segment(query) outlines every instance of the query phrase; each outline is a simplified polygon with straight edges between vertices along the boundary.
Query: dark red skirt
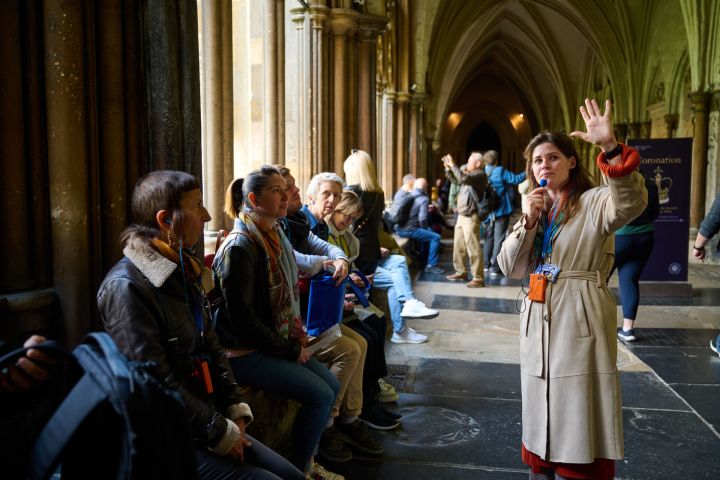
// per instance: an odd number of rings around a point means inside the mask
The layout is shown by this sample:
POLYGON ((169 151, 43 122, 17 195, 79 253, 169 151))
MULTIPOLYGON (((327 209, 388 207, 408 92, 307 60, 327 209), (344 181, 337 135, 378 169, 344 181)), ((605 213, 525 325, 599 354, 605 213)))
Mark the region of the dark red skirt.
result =
POLYGON ((529 450, 528 451, 523 443, 521 453, 523 463, 529 466, 534 473, 543 473, 541 469, 552 469, 559 475, 566 478, 573 479, 606 480, 613 480, 615 473, 615 460, 602 458, 595 459, 594 463, 584 464, 558 463, 545 460, 529 450))

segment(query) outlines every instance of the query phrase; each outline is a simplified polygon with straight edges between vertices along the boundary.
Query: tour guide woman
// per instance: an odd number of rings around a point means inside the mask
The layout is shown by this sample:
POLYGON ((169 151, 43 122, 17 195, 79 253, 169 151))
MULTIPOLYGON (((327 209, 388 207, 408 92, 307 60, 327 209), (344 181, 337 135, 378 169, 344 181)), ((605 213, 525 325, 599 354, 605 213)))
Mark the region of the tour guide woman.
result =
POLYGON ((578 137, 602 148, 596 162, 607 184, 596 188, 581 163, 571 140, 563 134, 544 131, 532 139, 525 150, 526 170, 533 189, 527 199, 528 209, 503 244, 497 263, 508 277, 522 278, 530 274, 530 291, 524 302, 520 325, 522 404, 522 458, 531 468, 530 479, 558 478, 613 479, 616 460, 623 457, 623 437, 620 388, 617 367, 616 302, 605 281, 613 263, 614 241, 613 232, 639 215, 648 203, 643 178, 635 171, 640 159, 636 151, 626 145, 618 144, 613 134, 610 101, 602 115, 596 101, 587 99, 580 109, 588 132, 572 132, 571 136, 578 137))

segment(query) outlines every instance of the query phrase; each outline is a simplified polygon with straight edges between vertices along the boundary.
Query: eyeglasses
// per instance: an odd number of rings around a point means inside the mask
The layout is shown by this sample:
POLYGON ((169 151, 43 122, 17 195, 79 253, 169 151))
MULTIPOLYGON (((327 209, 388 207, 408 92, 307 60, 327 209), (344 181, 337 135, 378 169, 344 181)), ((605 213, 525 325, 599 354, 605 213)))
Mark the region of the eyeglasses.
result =
POLYGON ((340 213, 345 217, 345 219, 351 222, 354 222, 357 218, 356 216, 345 214, 347 213, 341 212, 337 212, 340 213))

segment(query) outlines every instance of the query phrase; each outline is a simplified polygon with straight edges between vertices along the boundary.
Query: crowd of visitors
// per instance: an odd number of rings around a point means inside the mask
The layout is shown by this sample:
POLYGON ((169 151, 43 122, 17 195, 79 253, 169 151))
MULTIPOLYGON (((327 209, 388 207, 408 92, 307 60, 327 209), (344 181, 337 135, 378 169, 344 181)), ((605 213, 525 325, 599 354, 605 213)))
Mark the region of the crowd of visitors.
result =
MULTIPOLYGON (((96 296, 103 326, 127 358, 151 362, 154 375, 181 396, 190 419, 198 478, 307 479, 343 479, 317 461, 346 462, 355 452, 378 456, 384 451, 373 430, 394 430, 403 419, 384 404, 398 400, 398 392, 387 382, 386 335, 396 344, 420 344, 430 339, 407 325, 407 318, 435 318, 439 313, 415 298, 407 257, 393 247, 391 234, 415 242, 425 274, 445 274, 439 263, 444 211, 455 214, 452 281, 464 281, 467 288, 485 287, 485 274, 530 280, 521 312, 520 359, 522 390, 522 460, 531 468, 530 478, 613 478, 616 460, 623 457, 622 417, 615 337, 628 343, 636 340, 633 324, 638 308, 638 279, 653 247, 653 221, 658 215, 657 188, 638 173, 639 153, 614 139, 609 101, 603 113, 593 99, 579 109, 588 130, 569 134, 545 131, 533 138, 525 150, 526 170, 515 174, 500 165, 498 151, 472 152, 462 167, 449 154, 442 159, 447 179, 430 186, 427 179, 406 175, 387 212, 372 160, 368 153, 355 149, 343 163, 344 177, 325 171, 310 179, 304 201, 288 167, 265 165, 230 183, 224 209, 235 225, 215 254, 211 269, 204 267, 191 250, 202 238, 204 225, 209 219, 197 178, 184 172, 154 171, 139 180, 131 199, 133 223, 122 233, 124 257, 108 272, 96 296), (291 447, 287 460, 245 432, 255 416, 239 385, 275 394, 300 404, 292 426, 291 447), (342 306, 328 328, 316 334, 308 334, 314 281, 323 274, 342 292, 342 306), (601 147, 597 162, 606 184, 595 187, 569 136, 601 147), (624 325, 616 330, 615 301, 606 283, 614 268, 618 268, 624 325), (517 184, 523 197, 521 219, 509 230, 517 184), (377 290, 385 292, 388 305, 371 303, 377 290), (443 219, 433 230, 433 211, 443 219), (484 255, 480 227, 485 229, 484 255)), ((16 393, 46 380, 50 358, 32 349, 0 375, 0 391, 16 393)), ((693 254, 703 261, 708 241, 720 230, 720 196, 699 230, 693 254)), ((33 336, 25 346, 30 348, 46 340, 33 336)), ((709 344, 718 353, 719 336, 709 344)))

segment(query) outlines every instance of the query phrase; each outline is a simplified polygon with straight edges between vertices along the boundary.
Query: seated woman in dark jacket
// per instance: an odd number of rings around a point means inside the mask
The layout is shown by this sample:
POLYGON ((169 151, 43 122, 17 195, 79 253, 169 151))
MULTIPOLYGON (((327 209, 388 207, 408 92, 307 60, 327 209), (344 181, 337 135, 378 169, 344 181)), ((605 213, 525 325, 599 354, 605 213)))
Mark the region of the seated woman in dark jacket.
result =
POLYGON ((287 214, 288 196, 285 182, 275 167, 265 166, 230 184, 226 197, 226 213, 236 219, 234 228, 217 253, 213 265, 216 286, 220 288, 226 303, 226 315, 218 315, 218 331, 234 372, 240 382, 302 403, 293 427, 291 461, 314 478, 338 478, 315 463, 313 457, 339 388, 338 380, 303 347, 304 333, 301 328, 299 297, 297 286, 297 268, 292 248, 277 221, 287 214))
POLYGON ((203 478, 251 478, 256 479, 303 478, 303 474, 279 455, 244 433, 245 427, 253 418, 250 408, 243 400, 241 393, 208 316, 208 303, 205 295, 213 286, 210 272, 188 250, 202 238, 204 223, 211 219, 203 204, 199 183, 195 177, 184 172, 157 171, 149 174, 138 182, 132 197, 132 217, 136 221, 123 232, 124 257, 115 265, 102 282, 97 297, 100 314, 105 327, 124 354, 131 359, 155 362, 155 376, 180 393, 187 407, 197 449, 198 477, 203 478))

